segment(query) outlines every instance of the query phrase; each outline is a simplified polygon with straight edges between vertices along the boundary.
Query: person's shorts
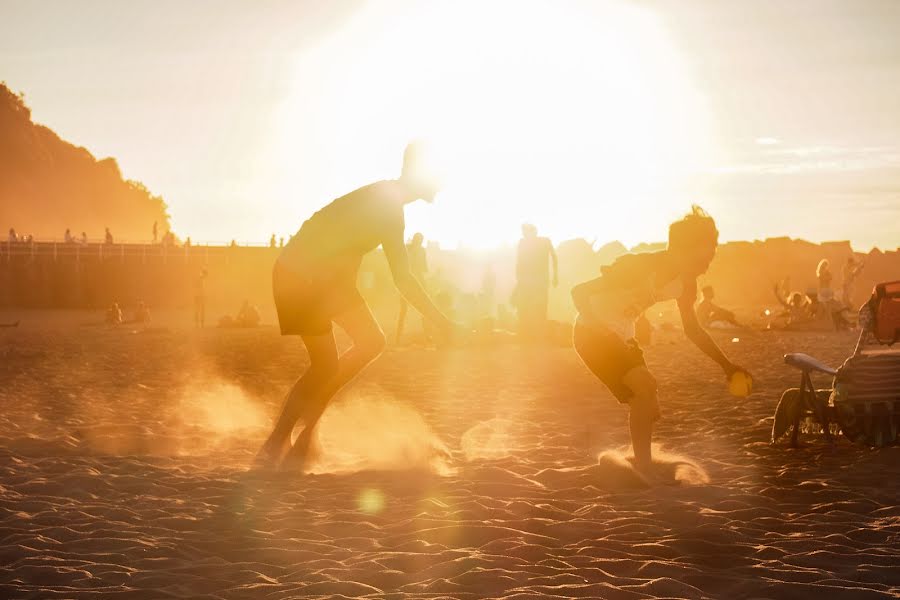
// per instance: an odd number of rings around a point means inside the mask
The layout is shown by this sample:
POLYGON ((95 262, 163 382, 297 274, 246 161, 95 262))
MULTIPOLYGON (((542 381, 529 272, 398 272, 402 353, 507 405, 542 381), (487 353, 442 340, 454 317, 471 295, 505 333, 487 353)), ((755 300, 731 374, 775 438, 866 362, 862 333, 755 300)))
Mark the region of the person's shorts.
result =
POLYGON ((641 349, 635 339, 624 341, 614 332, 595 329, 579 323, 574 326, 573 341, 575 350, 589 370, 604 383, 620 403, 628 404, 634 395, 633 391, 624 382, 625 375, 634 368, 646 366, 641 349))
POLYGON ((341 265, 334 265, 329 268, 304 269, 302 273, 296 272, 277 261, 273 270, 273 294, 282 335, 323 335, 332 331, 332 323, 334 317, 366 303, 356 287, 356 269, 341 265))

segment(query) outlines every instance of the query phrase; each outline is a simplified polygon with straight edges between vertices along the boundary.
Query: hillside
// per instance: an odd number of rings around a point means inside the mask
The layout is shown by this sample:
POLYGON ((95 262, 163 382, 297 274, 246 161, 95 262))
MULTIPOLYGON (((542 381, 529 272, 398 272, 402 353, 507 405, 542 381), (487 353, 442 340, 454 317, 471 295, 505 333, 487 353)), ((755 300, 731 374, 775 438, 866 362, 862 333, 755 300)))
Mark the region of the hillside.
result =
POLYGON ((150 238, 153 221, 158 222, 160 234, 170 226, 165 204, 161 197, 155 196, 140 182, 123 179, 115 158, 97 159, 86 149, 63 140, 49 128, 33 122, 23 97, 12 92, 4 83, 0 83, 0 223, 4 236, 11 226, 20 234, 33 234, 36 238, 61 239, 67 227, 78 236, 83 230, 92 239, 101 239, 107 225, 118 239, 140 241, 150 238))

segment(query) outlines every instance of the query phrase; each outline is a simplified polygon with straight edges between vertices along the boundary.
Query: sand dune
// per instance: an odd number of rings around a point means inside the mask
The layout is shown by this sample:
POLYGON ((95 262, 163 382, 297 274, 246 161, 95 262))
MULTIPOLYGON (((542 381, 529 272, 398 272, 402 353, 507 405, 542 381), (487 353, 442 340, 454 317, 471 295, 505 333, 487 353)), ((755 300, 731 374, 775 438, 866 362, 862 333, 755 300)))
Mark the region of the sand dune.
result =
POLYGON ((650 486, 632 471, 621 449, 627 444, 626 415, 566 349, 391 350, 325 415, 319 440, 325 452, 306 475, 247 469, 285 390, 306 358, 296 341, 279 337, 274 330, 184 332, 175 328, 139 333, 79 326, 45 329, 26 323, 0 337, 0 598, 290 598, 294 597, 499 598, 884 598, 900 595, 900 508, 898 501, 899 449, 872 451, 841 443, 830 449, 815 437, 800 451, 766 444, 772 411, 782 388, 794 384, 795 375, 780 363, 783 351, 808 351, 836 363, 852 348, 852 335, 763 333, 731 344, 731 334, 721 334, 729 352, 757 375, 757 390, 746 400, 732 399, 714 368, 676 336, 662 338, 646 353, 659 376, 664 414, 659 436, 664 482, 650 486))

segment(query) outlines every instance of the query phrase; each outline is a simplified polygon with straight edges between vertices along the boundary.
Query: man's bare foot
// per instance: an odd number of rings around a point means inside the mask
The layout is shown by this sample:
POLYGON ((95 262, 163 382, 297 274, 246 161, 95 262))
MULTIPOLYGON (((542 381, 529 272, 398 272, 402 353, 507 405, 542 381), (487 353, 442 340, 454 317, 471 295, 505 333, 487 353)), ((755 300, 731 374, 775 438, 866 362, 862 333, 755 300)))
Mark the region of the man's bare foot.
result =
POLYGON ((317 432, 314 429, 310 434, 305 429, 297 439, 292 448, 290 448, 281 464, 282 468, 290 470, 302 470, 314 460, 321 455, 321 447, 319 443, 317 432))
POLYGON ((257 454, 253 462, 254 468, 275 468, 282 462, 291 448, 290 442, 289 438, 282 440, 274 440, 270 437, 264 444, 257 454))
POLYGON ((663 486, 676 486, 682 483, 674 478, 672 472, 663 465, 656 463, 643 461, 639 462, 632 458, 631 461, 634 468, 641 478, 645 480, 648 486, 652 487, 663 486))

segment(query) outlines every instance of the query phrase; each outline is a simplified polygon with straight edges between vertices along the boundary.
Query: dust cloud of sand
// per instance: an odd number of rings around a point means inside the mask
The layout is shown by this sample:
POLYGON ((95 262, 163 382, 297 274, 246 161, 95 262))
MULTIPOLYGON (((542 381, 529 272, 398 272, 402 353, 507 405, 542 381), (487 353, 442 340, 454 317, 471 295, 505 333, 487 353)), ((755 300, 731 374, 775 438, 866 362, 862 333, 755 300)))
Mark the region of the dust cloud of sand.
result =
POLYGON ((510 456, 520 449, 520 427, 514 422, 500 418, 496 418, 478 423, 467 430, 461 437, 460 446, 466 461, 483 460, 496 460, 510 456))
POLYGON ((113 455, 196 456, 222 454, 238 450, 251 452, 270 425, 270 418, 262 402, 245 392, 241 387, 214 377, 204 377, 170 393, 152 390, 135 393, 129 398, 129 403, 145 416, 137 421, 129 411, 110 409, 115 404, 106 398, 93 396, 79 408, 85 426, 79 429, 82 447, 93 453, 113 455))
POLYGON ((266 430, 270 425, 270 419, 261 402, 254 400, 242 388, 229 382, 212 380, 203 384, 189 386, 182 391, 173 415, 180 419, 183 431, 191 430, 207 436, 209 442, 206 448, 213 449, 228 445, 237 440, 243 441, 251 434, 257 434, 266 430))
POLYGON ((598 478, 605 487, 620 488, 642 487, 659 483, 666 483, 686 485, 701 485, 709 483, 709 477, 706 471, 691 458, 663 450, 658 444, 653 444, 652 451, 654 480, 650 481, 633 467, 633 454, 623 449, 602 451, 597 457, 599 470, 598 478))
POLYGON ((317 450, 304 470, 309 473, 345 473, 369 470, 382 471, 421 470, 443 476, 451 475, 457 472, 451 464, 449 450, 415 409, 378 391, 361 389, 329 406, 317 427, 317 450))

